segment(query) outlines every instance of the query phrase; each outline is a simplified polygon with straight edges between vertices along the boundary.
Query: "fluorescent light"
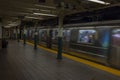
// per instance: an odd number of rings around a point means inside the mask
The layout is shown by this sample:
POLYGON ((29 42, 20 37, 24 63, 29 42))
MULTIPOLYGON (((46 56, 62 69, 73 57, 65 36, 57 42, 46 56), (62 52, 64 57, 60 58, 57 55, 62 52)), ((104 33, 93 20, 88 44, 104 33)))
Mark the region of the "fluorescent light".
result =
POLYGON ((32 14, 38 15, 47 16, 51 16, 56 17, 57 15, 50 14, 38 13, 34 13, 32 14))
POLYGON ((12 26, 3 26, 6 28, 10 28, 12 26))
POLYGON ((89 1, 101 4, 107 5, 111 4, 109 3, 104 1, 98 0, 87 0, 89 1))
POLYGON ((52 10, 48 10, 40 9, 40 11, 46 12, 50 12, 52 10))
POLYGON ((34 17, 26 16, 24 17, 26 18, 37 19, 44 19, 42 18, 34 17))
POLYGON ((34 8, 25 8, 28 10, 38 10, 40 9, 34 8))
POLYGON ((55 9, 57 8, 52 6, 40 5, 36 4, 35 6, 47 8, 55 9))

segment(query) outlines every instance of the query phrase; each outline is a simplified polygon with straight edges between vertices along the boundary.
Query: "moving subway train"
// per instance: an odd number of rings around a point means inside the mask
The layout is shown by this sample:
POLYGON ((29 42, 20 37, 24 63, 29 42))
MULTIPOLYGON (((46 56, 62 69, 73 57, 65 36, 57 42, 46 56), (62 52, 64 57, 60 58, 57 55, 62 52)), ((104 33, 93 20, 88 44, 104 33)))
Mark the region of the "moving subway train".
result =
MULTIPOLYGON (((94 27, 78 27, 64 28, 63 31, 63 51, 69 54, 79 57, 94 61, 100 63, 114 67, 115 67, 120 69, 120 27, 118 26, 98 26, 94 27)), ((57 49, 57 41, 58 32, 57 28, 45 29, 39 29, 38 27, 37 31, 38 33, 38 39, 39 45, 45 46, 49 48, 56 49, 57 49)), ((35 30, 34 28, 30 28, 28 29, 27 30, 27 40, 29 41, 33 41, 34 39, 34 34, 35 30)))

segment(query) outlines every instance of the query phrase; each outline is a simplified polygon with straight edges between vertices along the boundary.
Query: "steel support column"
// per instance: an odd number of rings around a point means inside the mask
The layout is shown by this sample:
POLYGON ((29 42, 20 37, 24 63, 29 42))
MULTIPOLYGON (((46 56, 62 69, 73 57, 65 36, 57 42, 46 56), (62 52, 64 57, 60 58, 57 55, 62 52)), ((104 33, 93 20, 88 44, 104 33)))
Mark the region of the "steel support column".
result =
POLYGON ((34 35, 34 49, 37 49, 38 38, 38 34, 36 29, 34 35))
POLYGON ((17 32, 17 39, 19 43, 20 41, 20 29, 18 27, 17 32))
POLYGON ((23 44, 26 45, 26 30, 24 26, 24 28, 23 32, 24 30, 23 35, 23 44))
POLYGON ((35 27, 34 38, 34 49, 37 49, 38 40, 38 36, 37 27, 38 22, 36 21, 35 27))
POLYGON ((60 60, 62 59, 62 42, 63 30, 63 19, 64 17, 62 13, 60 16, 59 14, 59 20, 58 33, 58 50, 57 59, 60 60))

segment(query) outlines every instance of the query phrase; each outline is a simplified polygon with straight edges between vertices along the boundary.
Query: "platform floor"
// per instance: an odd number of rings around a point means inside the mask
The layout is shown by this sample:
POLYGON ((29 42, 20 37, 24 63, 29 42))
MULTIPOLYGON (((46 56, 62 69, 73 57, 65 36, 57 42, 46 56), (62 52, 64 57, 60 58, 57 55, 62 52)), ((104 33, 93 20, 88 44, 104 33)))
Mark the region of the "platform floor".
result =
POLYGON ((36 52, 33 48, 33 46, 28 45, 24 46, 21 42, 19 43, 18 43, 14 41, 10 41, 9 44, 8 49, 4 49, 3 51, 0 51, 0 80, 120 80, 120 77, 116 76, 98 69, 96 69, 87 65, 80 63, 74 61, 66 58, 62 58, 64 59, 61 61, 57 61, 56 58, 56 54, 53 54, 49 52, 45 51, 41 49, 38 49, 36 52))

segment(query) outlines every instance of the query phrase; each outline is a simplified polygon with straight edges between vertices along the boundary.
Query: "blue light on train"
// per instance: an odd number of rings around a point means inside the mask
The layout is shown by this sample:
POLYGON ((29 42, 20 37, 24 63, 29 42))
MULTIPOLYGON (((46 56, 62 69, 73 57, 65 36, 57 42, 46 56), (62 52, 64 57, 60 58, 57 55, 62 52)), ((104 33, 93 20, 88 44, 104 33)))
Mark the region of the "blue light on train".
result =
POLYGON ((109 43, 110 39, 109 41, 110 37, 109 34, 110 36, 109 30, 105 30, 103 36, 101 40, 102 46, 102 47, 106 47, 105 48, 109 46, 109 43))

